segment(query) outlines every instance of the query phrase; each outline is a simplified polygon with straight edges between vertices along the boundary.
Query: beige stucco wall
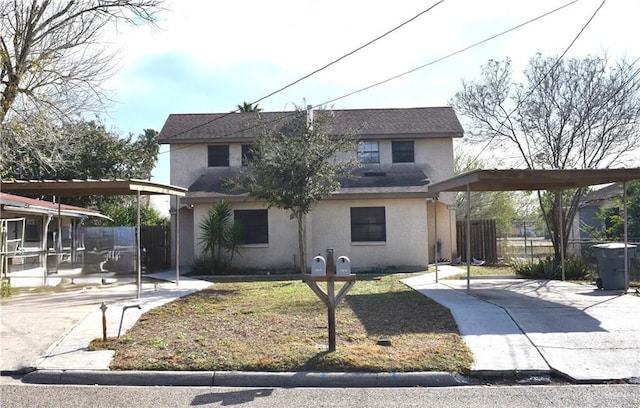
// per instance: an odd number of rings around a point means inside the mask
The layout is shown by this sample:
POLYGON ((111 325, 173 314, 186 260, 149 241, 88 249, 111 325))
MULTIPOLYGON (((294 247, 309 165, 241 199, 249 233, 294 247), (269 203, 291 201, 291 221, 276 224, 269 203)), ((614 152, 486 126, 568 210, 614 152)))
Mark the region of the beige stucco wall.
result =
POLYGON ((334 249, 335 259, 343 255, 349 257, 354 269, 363 268, 381 268, 397 266, 425 267, 427 263, 426 244, 427 235, 426 228, 426 222, 425 199, 411 199, 344 200, 326 200, 321 202, 311 215, 310 242, 307 263, 318 253, 325 255, 327 248, 334 249), (385 207, 386 231, 386 242, 364 243, 352 243, 350 233, 350 207, 385 207))
MULTIPOLYGON (((297 231, 297 222, 290 219, 289 214, 283 210, 272 208, 268 210, 269 244, 262 244, 244 245, 240 247, 240 252, 234 256, 233 266, 243 268, 247 267, 260 269, 264 268, 281 269, 293 269, 294 263, 294 258, 297 259, 298 248, 297 231)), ((200 243, 201 233, 199 226, 209 211, 210 204, 200 204, 193 207, 194 227, 191 244, 195 250, 195 256, 202 255, 202 248, 200 243)), ((247 201, 243 203, 233 203, 231 207, 235 210, 265 209, 266 207, 261 203, 247 201)))

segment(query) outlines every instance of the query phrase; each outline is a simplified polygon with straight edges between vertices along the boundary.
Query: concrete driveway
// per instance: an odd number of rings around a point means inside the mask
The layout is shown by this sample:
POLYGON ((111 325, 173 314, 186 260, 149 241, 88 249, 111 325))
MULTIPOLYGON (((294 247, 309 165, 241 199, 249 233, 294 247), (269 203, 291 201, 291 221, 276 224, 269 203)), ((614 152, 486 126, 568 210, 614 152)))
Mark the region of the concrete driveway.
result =
POLYGON ((0 302, 0 369, 3 373, 26 372, 36 369, 56 368, 61 369, 72 369, 77 368, 106 370, 112 355, 112 351, 87 352, 86 347, 92 339, 102 337, 102 313, 100 307, 104 301, 106 305, 107 336, 116 337, 122 323, 122 334, 134 324, 142 313, 160 305, 210 285, 210 283, 186 278, 181 278, 179 287, 170 281, 175 275, 174 271, 149 275, 168 281, 164 283, 143 283, 141 299, 137 299, 137 287, 133 284, 119 284, 112 286, 95 285, 59 293, 23 295, 5 299, 0 302), (123 307, 140 304, 140 308, 129 308, 123 314, 123 307))
MULTIPOLYGON (((640 297, 634 294, 623 295, 619 292, 598 290, 594 285, 584 285, 558 281, 511 279, 472 279, 468 295, 466 280, 441 280, 436 284, 432 273, 417 278, 407 279, 405 283, 427 296, 449 308, 475 358, 473 369, 478 374, 514 372, 551 372, 567 377, 576 382, 617 380, 640 381, 640 297)), ((448 274, 445 268, 441 276, 448 274)))

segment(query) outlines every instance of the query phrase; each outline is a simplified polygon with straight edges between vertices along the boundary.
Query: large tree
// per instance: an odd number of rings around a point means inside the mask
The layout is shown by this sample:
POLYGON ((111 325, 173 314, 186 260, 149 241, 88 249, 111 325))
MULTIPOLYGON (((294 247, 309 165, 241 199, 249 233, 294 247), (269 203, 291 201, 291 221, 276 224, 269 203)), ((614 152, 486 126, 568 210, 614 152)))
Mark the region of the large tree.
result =
POLYGON ((0 175, 12 168, 2 166, 12 162, 11 153, 16 157, 26 154, 42 168, 50 171, 64 165, 59 152, 67 152, 75 148, 59 131, 61 123, 76 121, 87 113, 103 111, 108 101, 107 92, 100 86, 115 70, 118 50, 109 48, 107 36, 115 34, 119 24, 141 25, 147 23, 155 24, 156 14, 161 8, 163 0, 88 0, 84 1, 38 0, 0 0, 0 140, 4 141, 5 135, 10 133, 19 148, 17 152, 7 152, 4 142, 0 151, 0 175))
POLYGON ((0 3, 0 124, 4 123, 11 111, 20 115, 33 110, 46 109, 64 118, 77 111, 87 111, 103 101, 104 93, 99 84, 113 72, 117 51, 105 48, 105 36, 117 29, 118 22, 139 25, 155 21, 163 0, 89 0, 85 1, 33 0, 7 0, 0 3))
MULTIPOLYGON (((149 179, 156 162, 159 151, 157 140, 158 132, 152 129, 146 129, 137 136, 130 134, 124 137, 116 133, 107 130, 103 124, 93 121, 78 121, 44 128, 59 140, 64 140, 69 149, 55 148, 48 146, 43 142, 35 149, 24 148, 22 130, 15 132, 10 128, 6 130, 0 143, 3 153, 0 157, 0 167, 7 169, 4 177, 19 179, 104 179, 127 178, 149 179), (40 155, 55 155, 60 165, 52 167, 43 164, 40 155)), ((122 197, 81 196, 65 198, 65 203, 96 209, 107 215, 113 214, 115 218, 121 219, 120 209, 132 206, 130 201, 122 197)), ((39 130, 31 128, 31 132, 39 130)))
MULTIPOLYGON (((451 103, 461 115, 471 120, 470 138, 489 147, 503 150, 510 149, 524 166, 531 169, 572 169, 605 168, 622 162, 624 155, 637 148, 640 141, 638 122, 640 115, 640 80, 637 66, 624 59, 611 63, 606 56, 588 56, 583 58, 565 59, 537 55, 529 61, 521 82, 515 81, 512 76, 510 60, 490 61, 482 69, 480 81, 463 81, 462 90, 456 94, 451 103)), ((557 261, 566 249, 569 232, 584 190, 580 188, 571 191, 538 193, 539 202, 546 224, 551 232, 557 261), (561 234, 559 225, 563 226, 561 234)))
POLYGON ((319 201, 328 197, 340 188, 339 179, 347 176, 357 164, 355 157, 347 155, 348 152, 355 152, 356 140, 353 132, 344 135, 330 136, 329 129, 331 116, 329 111, 316 111, 312 119, 306 110, 298 108, 295 113, 285 117, 276 123, 264 123, 260 133, 256 136, 246 170, 239 173, 233 184, 245 191, 253 198, 265 201, 267 205, 289 211, 291 218, 297 220, 300 270, 302 274, 306 274, 305 217, 319 201))

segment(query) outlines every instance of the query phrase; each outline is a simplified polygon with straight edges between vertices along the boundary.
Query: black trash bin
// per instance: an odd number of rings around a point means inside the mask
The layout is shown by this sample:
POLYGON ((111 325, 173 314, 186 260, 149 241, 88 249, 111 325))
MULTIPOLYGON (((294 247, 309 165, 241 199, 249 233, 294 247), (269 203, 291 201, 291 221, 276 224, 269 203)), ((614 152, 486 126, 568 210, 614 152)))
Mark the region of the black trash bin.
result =
MULTIPOLYGON (((599 289, 612 290, 622 290, 626 289, 627 285, 625 274, 625 263, 624 259, 625 243, 608 243, 593 246, 597 260, 599 274, 600 278, 598 284, 599 289)), ((635 258, 636 246, 627 244, 627 250, 628 264, 631 265, 632 260, 635 258)))

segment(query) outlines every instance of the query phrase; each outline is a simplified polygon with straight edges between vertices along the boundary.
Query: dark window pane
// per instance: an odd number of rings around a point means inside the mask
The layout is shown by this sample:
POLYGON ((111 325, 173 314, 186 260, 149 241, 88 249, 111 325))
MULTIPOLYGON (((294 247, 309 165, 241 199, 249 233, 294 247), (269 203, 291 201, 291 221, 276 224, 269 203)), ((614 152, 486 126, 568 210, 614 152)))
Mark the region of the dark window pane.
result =
POLYGON ((351 207, 351 242, 366 241, 386 241, 386 232, 385 211, 385 207, 351 207))
POLYGON ((229 167, 229 145, 215 145, 213 146, 208 146, 208 167, 229 167))
POLYGON ((241 227, 241 244, 266 244, 269 242, 268 235, 268 210, 264 209, 265 210, 234 210, 234 219, 241 227))
POLYGON ((392 159, 393 163, 414 163, 414 141, 392 141, 392 159))

